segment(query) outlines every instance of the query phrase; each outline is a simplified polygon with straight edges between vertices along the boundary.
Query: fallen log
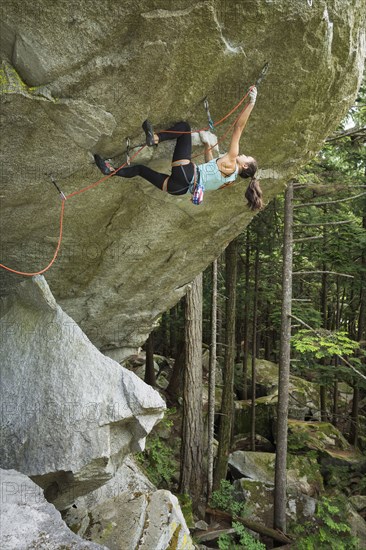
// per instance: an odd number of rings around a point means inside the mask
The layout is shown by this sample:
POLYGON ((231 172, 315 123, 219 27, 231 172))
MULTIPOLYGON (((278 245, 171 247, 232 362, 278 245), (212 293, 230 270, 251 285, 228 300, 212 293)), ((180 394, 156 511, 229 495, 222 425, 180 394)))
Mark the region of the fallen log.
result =
POLYGON ((281 532, 277 530, 272 529, 251 520, 227 513, 220 510, 209 508, 206 508, 206 513, 217 518, 220 518, 226 521, 237 521, 239 522, 249 529, 262 535, 267 536, 279 542, 290 544, 293 542, 293 539, 281 532))

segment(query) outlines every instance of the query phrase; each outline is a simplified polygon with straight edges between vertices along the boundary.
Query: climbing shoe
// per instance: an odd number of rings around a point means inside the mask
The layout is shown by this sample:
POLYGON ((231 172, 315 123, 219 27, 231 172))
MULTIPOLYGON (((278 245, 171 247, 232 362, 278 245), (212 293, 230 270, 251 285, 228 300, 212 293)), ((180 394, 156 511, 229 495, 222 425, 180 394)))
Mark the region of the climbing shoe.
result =
POLYGON ((143 122, 142 127, 146 136, 146 145, 148 146, 152 146, 157 145, 155 142, 153 125, 147 119, 143 122))
POLYGON ((104 175, 108 175, 115 171, 115 170, 111 164, 103 159, 98 154, 94 154, 94 156, 95 162, 97 166, 104 175))

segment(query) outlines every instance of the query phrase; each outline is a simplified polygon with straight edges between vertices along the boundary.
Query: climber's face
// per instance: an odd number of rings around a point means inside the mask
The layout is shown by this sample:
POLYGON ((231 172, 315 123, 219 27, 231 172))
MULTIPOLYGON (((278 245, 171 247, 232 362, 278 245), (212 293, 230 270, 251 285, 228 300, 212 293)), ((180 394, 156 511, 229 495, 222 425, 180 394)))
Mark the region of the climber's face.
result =
POLYGON ((243 154, 241 155, 239 155, 236 159, 238 166, 239 164, 240 169, 243 169, 248 168, 249 165, 255 162, 254 158, 250 156, 247 156, 243 154))

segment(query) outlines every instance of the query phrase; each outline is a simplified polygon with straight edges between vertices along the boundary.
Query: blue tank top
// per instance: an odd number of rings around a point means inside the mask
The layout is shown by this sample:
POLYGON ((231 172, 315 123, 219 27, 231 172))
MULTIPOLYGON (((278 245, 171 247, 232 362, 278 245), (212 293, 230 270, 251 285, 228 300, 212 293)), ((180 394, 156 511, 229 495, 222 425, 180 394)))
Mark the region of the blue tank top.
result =
POLYGON ((204 187, 206 191, 216 190, 223 186, 235 181, 239 171, 237 166, 234 172, 226 177, 221 173, 217 165, 217 158, 202 164, 197 165, 200 175, 200 182, 204 187))

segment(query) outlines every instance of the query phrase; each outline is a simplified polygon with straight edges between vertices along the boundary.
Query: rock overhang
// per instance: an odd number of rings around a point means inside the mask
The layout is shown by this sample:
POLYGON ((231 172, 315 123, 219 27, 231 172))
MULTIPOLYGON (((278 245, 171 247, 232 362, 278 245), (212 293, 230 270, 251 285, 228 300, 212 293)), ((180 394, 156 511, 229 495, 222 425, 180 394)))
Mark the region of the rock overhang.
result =
MULTIPOLYGON (((125 138, 128 134, 136 144, 142 140, 141 123, 147 116, 160 127, 186 117, 195 129, 207 124, 201 100, 209 94, 211 113, 216 120, 226 114, 252 84, 266 60, 271 67, 260 88, 257 104, 242 140, 243 150, 258 158, 265 199, 268 203, 312 156, 349 108, 361 79, 365 52, 365 0, 359 0, 346 7, 338 1, 265 3, 256 1, 243 5, 226 2, 186 2, 178 7, 157 1, 140 4, 110 2, 109 9, 94 1, 81 3, 76 11, 58 5, 37 10, 22 4, 10 0, 3 2, 2 58, 19 76, 9 93, 2 93, 2 118, 7 137, 3 144, 1 221, 2 225, 1 262, 27 272, 46 266, 57 245, 59 202, 49 179, 51 172, 67 194, 100 178, 90 153, 97 151, 121 164, 125 138), (55 41, 55 20, 58 37, 55 41)), ((166 196, 143 181, 113 178, 66 203, 63 241, 59 258, 45 277, 58 301, 100 349, 131 348, 142 344, 160 313, 175 304, 184 293, 187 284, 220 253, 229 241, 241 232, 253 216, 245 207, 243 183, 213 194, 207 193, 201 207, 192 206, 187 197, 166 196)), ((167 173, 172 148, 169 143, 138 158, 167 173)), ((19 277, 1 272, 2 292, 8 294, 19 282, 19 277)))

